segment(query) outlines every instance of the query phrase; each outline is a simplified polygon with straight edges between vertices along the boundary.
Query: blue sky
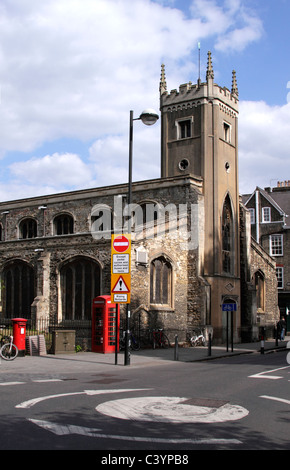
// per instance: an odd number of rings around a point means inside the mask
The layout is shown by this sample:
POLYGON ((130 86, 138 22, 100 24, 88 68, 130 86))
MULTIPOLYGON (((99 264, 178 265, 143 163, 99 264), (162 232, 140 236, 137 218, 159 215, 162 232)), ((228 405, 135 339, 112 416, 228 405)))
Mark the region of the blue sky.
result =
MULTIPOLYGON (((212 52, 215 81, 222 86, 231 87, 232 69, 237 71, 240 105, 239 127, 240 193, 252 192, 257 185, 263 187, 273 185, 279 180, 290 179, 290 40, 289 28, 290 4, 287 0, 109 0, 2 0, 0 6, 0 195, 2 201, 127 182, 128 176, 128 134, 129 112, 133 108, 136 117, 145 108, 159 108, 159 86, 161 63, 165 63, 168 91, 188 81, 196 82, 198 75, 198 53, 197 42, 201 43, 201 79, 205 80, 205 74, 208 49, 212 52)), ((139 180, 160 177, 160 124, 147 128, 138 121, 134 125, 134 163, 133 180, 139 180)))

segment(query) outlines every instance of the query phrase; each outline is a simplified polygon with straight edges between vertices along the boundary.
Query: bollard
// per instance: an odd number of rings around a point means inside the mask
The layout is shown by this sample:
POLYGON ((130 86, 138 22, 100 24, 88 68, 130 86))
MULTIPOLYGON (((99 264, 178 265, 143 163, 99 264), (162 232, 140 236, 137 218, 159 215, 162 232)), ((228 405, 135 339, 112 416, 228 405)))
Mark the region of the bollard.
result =
POLYGON ((175 335, 175 343, 174 356, 174 360, 177 361, 178 361, 178 335, 175 335))
POLYGON ((264 328, 262 328, 261 337, 261 354, 264 354, 264 328))
POLYGON ((209 333, 208 349, 208 356, 211 356, 211 333, 209 333))

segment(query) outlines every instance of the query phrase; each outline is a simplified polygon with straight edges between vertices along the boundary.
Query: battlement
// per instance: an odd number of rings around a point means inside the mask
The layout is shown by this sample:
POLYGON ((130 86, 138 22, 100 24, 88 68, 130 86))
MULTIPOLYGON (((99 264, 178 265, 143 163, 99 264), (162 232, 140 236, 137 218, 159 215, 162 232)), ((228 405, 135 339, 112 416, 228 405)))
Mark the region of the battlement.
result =
POLYGON ((199 80, 194 84, 190 82, 180 85, 178 90, 174 89, 169 92, 168 93, 165 75, 165 67, 163 64, 162 67, 160 86, 160 108, 167 107, 167 111, 186 108, 190 107, 194 107, 206 101, 213 101, 217 100, 221 101, 226 105, 233 109, 234 112, 238 113, 238 91, 236 79, 236 73, 233 69, 232 76, 232 89, 230 90, 226 87, 222 87, 213 82, 214 76, 211 60, 211 55, 209 51, 208 56, 208 64, 206 78, 206 82, 202 82, 199 80))

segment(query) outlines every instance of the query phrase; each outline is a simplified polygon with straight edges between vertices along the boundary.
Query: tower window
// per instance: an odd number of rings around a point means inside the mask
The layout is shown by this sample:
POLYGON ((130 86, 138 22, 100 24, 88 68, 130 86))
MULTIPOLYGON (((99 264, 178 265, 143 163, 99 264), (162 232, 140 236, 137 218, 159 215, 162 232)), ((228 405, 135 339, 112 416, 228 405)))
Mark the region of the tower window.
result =
POLYGON ((224 122, 223 125, 224 136, 224 140, 229 143, 230 143, 231 139, 231 127, 228 123, 224 122))
POLYGON ((230 201, 228 195, 224 203, 222 215, 222 269, 224 273, 233 274, 233 239, 234 239, 233 234, 233 219, 230 201))
POLYGON ((185 170, 189 167, 189 161, 186 159, 184 159, 180 161, 179 164, 179 169, 184 171, 185 170))
POLYGON ((177 122, 177 137, 178 139, 182 139, 191 137, 192 132, 191 131, 192 120, 190 119, 185 119, 187 120, 182 120, 177 122))

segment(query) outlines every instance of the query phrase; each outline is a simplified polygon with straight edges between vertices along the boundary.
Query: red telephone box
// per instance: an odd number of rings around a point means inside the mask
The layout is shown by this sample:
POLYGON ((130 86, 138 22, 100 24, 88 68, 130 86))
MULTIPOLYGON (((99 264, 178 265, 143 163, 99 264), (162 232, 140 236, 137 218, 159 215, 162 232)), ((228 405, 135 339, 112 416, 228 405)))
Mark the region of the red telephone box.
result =
POLYGON ((104 296, 99 296, 93 299, 92 312, 92 352, 108 353, 115 352, 116 326, 117 328, 117 351, 119 351, 119 317, 116 323, 117 305, 111 302, 111 295, 102 295, 104 296))

